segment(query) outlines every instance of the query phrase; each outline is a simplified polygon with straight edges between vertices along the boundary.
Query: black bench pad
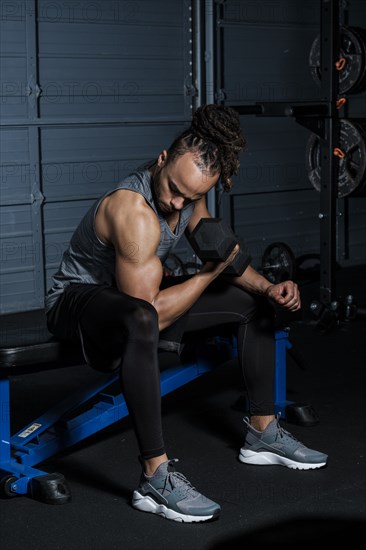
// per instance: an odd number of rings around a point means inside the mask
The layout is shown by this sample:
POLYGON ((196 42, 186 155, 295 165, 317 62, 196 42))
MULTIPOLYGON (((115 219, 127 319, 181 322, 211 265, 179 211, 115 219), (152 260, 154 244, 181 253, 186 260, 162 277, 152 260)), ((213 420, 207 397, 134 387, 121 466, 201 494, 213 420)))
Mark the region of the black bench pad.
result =
POLYGON ((0 315, 0 371, 3 375, 5 371, 8 375, 24 373, 83 364, 85 363, 80 345, 72 343, 57 341, 47 329, 46 318, 44 308, 25 312, 0 315))

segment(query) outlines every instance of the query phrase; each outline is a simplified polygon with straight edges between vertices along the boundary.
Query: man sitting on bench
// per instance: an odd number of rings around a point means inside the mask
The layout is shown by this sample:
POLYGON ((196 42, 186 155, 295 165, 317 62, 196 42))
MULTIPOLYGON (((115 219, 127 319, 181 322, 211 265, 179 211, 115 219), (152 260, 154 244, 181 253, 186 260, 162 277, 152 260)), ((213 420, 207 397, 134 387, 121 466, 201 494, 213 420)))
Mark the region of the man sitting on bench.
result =
POLYGON ((180 351, 183 336, 201 330, 236 325, 238 356, 249 397, 250 417, 247 421, 247 434, 239 456, 240 461, 251 464, 280 464, 291 468, 310 469, 325 466, 328 456, 304 446, 280 426, 274 409, 275 327, 273 302, 295 313, 301 306, 298 287, 292 280, 273 285, 249 265, 241 276, 219 276, 235 257, 239 248, 237 244, 225 261, 207 261, 198 273, 185 279, 173 278, 168 283, 163 276, 162 264, 169 252, 186 231, 190 233, 202 217, 210 217, 204 197, 217 183, 220 178, 225 191, 231 191, 231 178, 239 169, 239 154, 245 147, 238 114, 227 106, 207 105, 196 110, 190 127, 153 161, 139 168, 96 201, 75 230, 46 298, 48 329, 59 339, 80 339, 87 364, 104 371, 119 369, 121 384, 138 442, 142 472, 139 486, 133 493, 132 504, 137 509, 158 514, 169 519, 187 522, 205 521, 219 516, 220 506, 198 492, 175 467, 176 460, 169 460, 163 442, 158 348, 180 351))

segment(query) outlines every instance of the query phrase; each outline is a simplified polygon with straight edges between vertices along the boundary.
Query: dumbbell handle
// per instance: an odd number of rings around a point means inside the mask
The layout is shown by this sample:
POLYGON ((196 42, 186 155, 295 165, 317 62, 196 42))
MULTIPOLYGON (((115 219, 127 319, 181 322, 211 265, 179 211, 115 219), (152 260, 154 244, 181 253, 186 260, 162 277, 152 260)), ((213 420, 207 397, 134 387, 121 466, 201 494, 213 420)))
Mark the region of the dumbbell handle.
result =
MULTIPOLYGON (((250 255, 245 253, 242 247, 241 247, 238 252, 234 258, 232 263, 226 267, 222 274, 226 275, 235 276, 239 276, 243 273, 250 263, 252 259, 250 255)), ((239 245, 240 247, 240 242, 239 245)))

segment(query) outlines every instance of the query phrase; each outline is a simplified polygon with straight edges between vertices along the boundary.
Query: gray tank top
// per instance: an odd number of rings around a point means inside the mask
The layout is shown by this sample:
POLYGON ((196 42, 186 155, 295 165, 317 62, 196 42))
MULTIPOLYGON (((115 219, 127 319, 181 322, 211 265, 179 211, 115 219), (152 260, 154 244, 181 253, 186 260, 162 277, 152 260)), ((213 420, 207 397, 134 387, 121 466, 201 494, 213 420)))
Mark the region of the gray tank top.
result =
POLYGON ((96 234, 95 227, 95 219, 98 208, 104 198, 119 189, 129 189, 142 195, 158 217, 161 230, 161 236, 157 254, 163 265, 169 253, 183 235, 194 209, 194 203, 186 205, 182 210, 178 224, 174 232, 170 228, 165 219, 158 210, 154 202, 151 186, 152 180, 148 167, 152 165, 153 161, 143 165, 129 175, 113 189, 107 192, 95 202, 83 218, 73 234, 68 247, 64 253, 59 269, 52 277, 53 283, 45 298, 45 310, 49 311, 68 285, 74 283, 107 285, 116 287, 115 272, 115 253, 114 249, 101 241, 96 234))

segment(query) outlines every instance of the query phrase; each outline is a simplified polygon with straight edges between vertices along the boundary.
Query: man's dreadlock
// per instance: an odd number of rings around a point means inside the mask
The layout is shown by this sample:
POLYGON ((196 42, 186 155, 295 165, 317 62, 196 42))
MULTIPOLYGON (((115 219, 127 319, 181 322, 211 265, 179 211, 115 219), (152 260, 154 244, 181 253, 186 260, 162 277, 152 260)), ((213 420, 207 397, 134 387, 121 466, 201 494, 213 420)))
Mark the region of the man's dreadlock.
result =
POLYGON ((241 131, 239 114, 232 108, 219 105, 210 104, 199 107, 193 117, 190 127, 174 140, 168 151, 167 163, 188 152, 194 153, 194 161, 201 171, 208 171, 211 176, 219 173, 224 191, 229 192, 232 187, 232 175, 237 174, 240 166, 239 153, 245 149, 246 141, 241 131))

